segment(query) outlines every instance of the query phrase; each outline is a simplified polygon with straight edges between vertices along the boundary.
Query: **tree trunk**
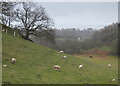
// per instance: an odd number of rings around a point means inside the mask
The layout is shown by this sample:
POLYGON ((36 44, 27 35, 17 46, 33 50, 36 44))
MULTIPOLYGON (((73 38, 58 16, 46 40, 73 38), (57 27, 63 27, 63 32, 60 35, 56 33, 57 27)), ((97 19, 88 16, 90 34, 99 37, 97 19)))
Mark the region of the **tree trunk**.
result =
POLYGON ((9 15, 9 28, 11 24, 11 19, 9 15))
POLYGON ((30 30, 26 29, 26 32, 25 39, 27 39, 28 41, 29 37, 29 31, 30 30))
POLYGON ((33 42, 30 38, 29 40, 29 35, 27 31, 26 34, 27 35, 24 35, 20 33, 21 37, 26 40, 28 40, 32 42, 33 42))

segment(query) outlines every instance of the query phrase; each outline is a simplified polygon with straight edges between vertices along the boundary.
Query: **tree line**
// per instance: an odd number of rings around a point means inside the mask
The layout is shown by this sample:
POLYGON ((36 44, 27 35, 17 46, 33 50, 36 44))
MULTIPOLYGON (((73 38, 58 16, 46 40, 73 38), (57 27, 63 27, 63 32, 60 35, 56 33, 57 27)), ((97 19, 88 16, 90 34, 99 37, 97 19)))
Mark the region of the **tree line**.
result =
POLYGON ((93 34, 95 30, 91 28, 83 29, 69 28, 65 28, 67 29, 57 29, 55 30, 56 36, 56 38, 61 39, 79 39, 84 40, 85 39, 89 39, 92 34, 93 34))
POLYGON ((58 50, 63 50, 67 53, 72 54, 79 54, 84 52, 82 51, 84 51, 95 48, 100 48, 106 46, 111 47, 109 48, 113 48, 112 49, 110 53, 113 55, 117 55, 118 53, 118 24, 120 23, 113 23, 113 24, 106 26, 103 28, 102 28, 99 30, 94 31, 93 34, 90 35, 90 38, 82 40, 82 41, 74 39, 70 40, 72 39, 58 40, 57 39, 56 48, 58 50))
POLYGON ((91 38, 91 40, 87 41, 90 43, 88 43, 91 49, 92 48, 105 46, 108 46, 112 48, 111 54, 117 55, 118 53, 118 38, 119 30, 118 32, 119 28, 118 27, 119 23, 117 22, 118 23, 114 23, 110 25, 106 26, 103 28, 95 32, 94 33, 91 38))

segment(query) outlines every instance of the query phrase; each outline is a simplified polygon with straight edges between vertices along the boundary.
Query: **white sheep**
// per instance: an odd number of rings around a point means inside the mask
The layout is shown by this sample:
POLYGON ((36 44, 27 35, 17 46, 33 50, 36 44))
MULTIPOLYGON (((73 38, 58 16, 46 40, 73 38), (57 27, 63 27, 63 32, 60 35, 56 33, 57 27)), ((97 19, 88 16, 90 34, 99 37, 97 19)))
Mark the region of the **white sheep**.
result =
POLYGON ((113 82, 117 80, 113 79, 111 81, 113 82))
POLYGON ((111 64, 108 64, 109 69, 111 66, 111 64))
POLYGON ((64 51, 59 51, 59 53, 64 53, 64 51))
POLYGON ((16 61, 16 59, 14 58, 12 58, 11 61, 14 65, 16 61))
POLYGON ((60 66, 59 65, 55 65, 53 66, 56 71, 60 71, 60 66))
POLYGON ((83 67, 84 66, 80 64, 79 67, 79 69, 82 69, 83 67))
POLYGON ((68 57, 67 56, 63 56, 64 59, 68 57))
POLYGON ((8 65, 4 64, 3 63, 3 67, 6 68, 8 67, 8 65))

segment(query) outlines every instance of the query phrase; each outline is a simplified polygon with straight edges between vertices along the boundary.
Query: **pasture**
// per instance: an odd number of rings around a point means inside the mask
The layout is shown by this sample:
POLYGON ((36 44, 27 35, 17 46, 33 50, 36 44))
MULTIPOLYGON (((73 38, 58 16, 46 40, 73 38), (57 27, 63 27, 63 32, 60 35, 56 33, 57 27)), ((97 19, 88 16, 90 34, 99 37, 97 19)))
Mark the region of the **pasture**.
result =
POLYGON ((3 33, 3 37, 2 42, 3 46, 2 49, 2 64, 7 64, 8 66, 8 68, 2 68, 2 73, 3 71, 2 78, 2 82, 8 82, 12 84, 116 84, 118 83, 117 78, 118 80, 118 60, 116 57, 110 56, 104 57, 107 59, 101 58, 99 57, 101 56, 93 56, 93 58, 89 58, 88 56, 80 55, 71 56, 66 54, 61 53, 60 55, 59 51, 58 51, 44 47, 28 41, 21 39, 23 38, 14 37, 10 35, 7 35, 3 33), (60 72, 54 70, 53 66, 55 65, 59 65, 62 67, 61 68, 60 72), (13 57, 17 59, 17 60, 15 64, 12 64, 10 60, 13 57), (83 65, 83 69, 81 70, 78 68, 81 63, 83 65), (107 65, 109 63, 111 64, 111 68, 108 68, 107 65), (117 80, 113 82, 109 81, 113 79, 114 78, 117 80), (68 57, 65 59, 63 59, 64 54, 65 55, 68 57))

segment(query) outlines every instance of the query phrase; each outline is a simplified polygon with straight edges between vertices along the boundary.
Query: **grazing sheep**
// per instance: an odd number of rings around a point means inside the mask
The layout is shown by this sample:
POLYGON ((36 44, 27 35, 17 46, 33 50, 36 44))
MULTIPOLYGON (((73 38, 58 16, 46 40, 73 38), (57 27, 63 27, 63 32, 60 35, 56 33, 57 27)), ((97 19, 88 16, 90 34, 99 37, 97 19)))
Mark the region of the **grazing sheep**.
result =
POLYGON ((16 61, 16 59, 14 58, 12 58, 11 61, 14 65, 16 61))
POLYGON ((3 67, 6 68, 9 66, 5 64, 4 63, 3 67))
POLYGON ((56 71, 60 71, 60 66, 59 65, 55 65, 53 66, 56 71))
POLYGON ((80 64, 79 67, 79 69, 82 69, 83 67, 84 66, 80 64))
POLYGON ((113 82, 117 80, 113 79, 111 81, 113 82))
POLYGON ((63 56, 64 59, 68 57, 67 56, 63 56))
POLYGON ((89 58, 94 58, 91 56, 89 56, 89 58))
POLYGON ((108 82, 115 82, 117 80, 113 79, 108 82))
POLYGON ((59 53, 64 53, 64 51, 59 51, 59 53))
POLYGON ((112 67, 111 66, 111 64, 108 64, 108 68, 112 67))

